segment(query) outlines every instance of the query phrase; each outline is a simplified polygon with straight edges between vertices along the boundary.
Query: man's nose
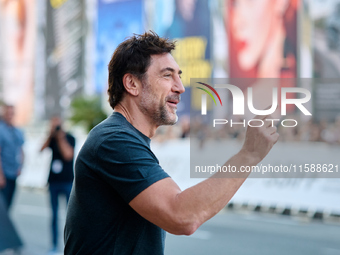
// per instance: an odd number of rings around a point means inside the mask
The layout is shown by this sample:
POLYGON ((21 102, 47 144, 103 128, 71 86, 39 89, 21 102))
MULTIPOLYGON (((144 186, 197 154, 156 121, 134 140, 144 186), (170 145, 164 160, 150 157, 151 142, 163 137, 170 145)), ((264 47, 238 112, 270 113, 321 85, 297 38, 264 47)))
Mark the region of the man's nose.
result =
POLYGON ((181 80, 180 77, 177 77, 177 79, 175 79, 175 82, 173 86, 173 91, 178 93, 181 94, 185 92, 185 89, 181 80))

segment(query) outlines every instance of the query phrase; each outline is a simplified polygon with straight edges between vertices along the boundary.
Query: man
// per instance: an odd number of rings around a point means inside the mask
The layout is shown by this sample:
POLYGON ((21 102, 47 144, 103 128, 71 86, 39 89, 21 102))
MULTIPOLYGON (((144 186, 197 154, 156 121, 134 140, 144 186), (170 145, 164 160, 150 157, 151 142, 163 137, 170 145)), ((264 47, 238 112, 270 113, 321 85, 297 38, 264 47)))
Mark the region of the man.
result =
MULTIPOLYGON (((65 231, 65 254, 120 254, 151 254, 156 255, 164 253, 164 245, 165 231, 180 235, 190 235, 196 231, 199 226, 223 209, 249 174, 242 173, 239 178, 210 178, 186 190, 182 191, 170 177, 164 172, 150 148, 150 139, 160 125, 171 125, 177 122, 176 108, 184 89, 180 78, 181 70, 170 53, 175 48, 175 44, 150 32, 142 35, 136 35, 121 43, 115 51, 109 64, 109 102, 114 111, 111 116, 91 131, 76 161, 75 178, 68 209, 65 231)), ((275 127, 248 128, 244 146, 240 152, 225 163, 237 166, 257 164, 264 158, 278 138, 275 127)))
POLYGON ((7 209, 10 209, 12 203, 16 188, 16 179, 20 174, 23 163, 24 157, 23 148, 24 140, 23 133, 18 129, 14 125, 14 117, 15 111, 13 106, 9 105, 5 105, 4 108, 3 121, 0 122, 0 189, 4 196, 7 209))
POLYGON ((52 245, 51 253, 57 252, 58 244, 58 200, 60 195, 65 195, 67 203, 71 192, 74 175, 73 170, 75 139, 70 133, 63 132, 61 119, 58 117, 53 117, 51 120, 51 128, 49 136, 43 145, 41 151, 48 147, 52 150, 52 158, 48 180, 49 186, 51 206, 52 208, 52 222, 51 226, 52 234, 52 245))

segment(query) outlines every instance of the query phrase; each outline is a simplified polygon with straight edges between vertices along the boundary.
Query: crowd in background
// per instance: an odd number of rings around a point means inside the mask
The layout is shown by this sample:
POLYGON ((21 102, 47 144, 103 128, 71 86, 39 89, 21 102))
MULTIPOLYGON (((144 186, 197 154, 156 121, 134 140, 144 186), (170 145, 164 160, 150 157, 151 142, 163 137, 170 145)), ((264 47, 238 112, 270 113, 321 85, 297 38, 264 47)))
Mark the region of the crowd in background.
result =
MULTIPOLYGON (((178 124, 174 126, 164 126, 159 128, 153 140, 158 142, 162 142, 168 140, 189 137, 189 132, 192 137, 195 137, 203 141, 211 139, 217 140, 236 139, 240 141, 244 140, 246 128, 243 125, 237 124, 230 127, 230 124, 221 126, 215 129, 212 128, 212 122, 206 123, 202 122, 202 118, 193 118, 190 120, 188 116, 183 116, 179 120, 178 124)), ((279 142, 324 142, 331 145, 340 145, 340 116, 333 121, 329 121, 325 120, 317 121, 312 118, 308 120, 301 120, 299 117, 291 115, 285 119, 294 119, 299 123, 294 127, 283 127, 281 124, 277 125, 278 131, 280 135, 279 142)))

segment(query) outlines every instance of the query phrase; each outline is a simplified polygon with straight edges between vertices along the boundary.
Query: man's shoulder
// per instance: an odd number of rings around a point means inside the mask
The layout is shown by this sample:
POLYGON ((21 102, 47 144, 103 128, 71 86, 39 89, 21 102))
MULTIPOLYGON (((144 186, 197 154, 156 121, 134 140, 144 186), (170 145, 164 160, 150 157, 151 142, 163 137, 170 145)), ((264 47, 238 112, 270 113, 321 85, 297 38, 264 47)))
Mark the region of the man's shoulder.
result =
POLYGON ((24 134, 23 130, 17 127, 14 127, 15 132, 16 132, 18 137, 23 141, 20 142, 24 142, 24 134))
POLYGON ((6 129, 7 125, 6 124, 3 120, 0 120, 0 128, 2 129, 6 129))
POLYGON ((138 140, 143 141, 148 139, 128 122, 120 113, 114 113, 105 120, 99 124, 90 132, 89 137, 95 140, 120 140, 124 141, 124 138, 126 141, 131 140, 138 140))
POLYGON ((0 120, 0 129, 4 135, 5 132, 10 132, 10 130, 14 130, 17 134, 22 135, 23 135, 23 134, 22 130, 15 126, 10 126, 6 124, 7 123, 2 120, 0 120))
POLYGON ((118 159, 121 161, 128 161, 131 153, 137 148, 140 152, 141 147, 147 149, 147 144, 143 142, 129 125, 126 125, 125 121, 119 122, 113 121, 109 118, 104 121, 91 130, 79 154, 78 158, 85 160, 90 157, 97 160, 100 159, 107 159, 107 155, 110 155, 109 159, 114 160, 118 159), (128 149, 133 147, 133 150, 128 149))
POLYGON ((116 143, 127 143, 131 141, 136 141, 143 142, 143 140, 136 131, 124 125, 115 125, 113 126, 99 126, 95 128, 97 129, 92 130, 89 135, 87 141, 90 142, 96 142, 97 144, 106 143, 110 143, 114 141, 116 143))

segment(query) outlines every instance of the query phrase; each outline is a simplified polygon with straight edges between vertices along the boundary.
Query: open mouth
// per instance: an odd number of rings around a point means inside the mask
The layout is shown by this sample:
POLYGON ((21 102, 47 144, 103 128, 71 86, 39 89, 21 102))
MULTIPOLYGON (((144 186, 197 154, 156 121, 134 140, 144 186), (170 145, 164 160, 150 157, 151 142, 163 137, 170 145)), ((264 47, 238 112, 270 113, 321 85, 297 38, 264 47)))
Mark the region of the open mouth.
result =
POLYGON ((167 103, 172 107, 173 107, 177 108, 177 104, 180 102, 176 100, 168 100, 167 103))

